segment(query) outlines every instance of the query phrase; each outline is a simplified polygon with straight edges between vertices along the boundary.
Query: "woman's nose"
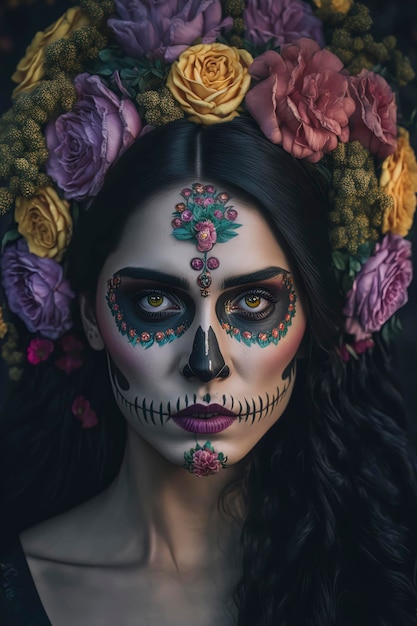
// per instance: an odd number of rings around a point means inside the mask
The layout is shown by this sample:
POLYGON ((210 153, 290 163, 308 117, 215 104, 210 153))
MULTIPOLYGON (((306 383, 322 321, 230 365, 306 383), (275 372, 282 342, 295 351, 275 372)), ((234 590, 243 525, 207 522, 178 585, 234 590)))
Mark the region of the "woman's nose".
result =
POLYGON ((210 326, 208 331, 204 331, 200 325, 196 332, 193 343, 191 354, 187 363, 183 369, 183 374, 186 379, 197 378, 203 382, 208 382, 213 379, 218 378, 225 378, 229 376, 230 370, 226 364, 223 357, 213 328, 210 326))

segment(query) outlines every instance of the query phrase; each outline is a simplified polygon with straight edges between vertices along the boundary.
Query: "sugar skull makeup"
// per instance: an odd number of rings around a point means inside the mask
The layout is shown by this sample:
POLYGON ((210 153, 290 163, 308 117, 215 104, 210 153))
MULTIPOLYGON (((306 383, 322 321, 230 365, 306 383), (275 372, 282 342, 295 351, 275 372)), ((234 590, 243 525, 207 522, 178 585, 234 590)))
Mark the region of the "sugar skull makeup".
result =
MULTIPOLYGON (((185 239, 179 227, 177 238, 172 222, 172 210, 178 202, 178 188, 193 192, 193 186, 185 184, 174 189, 158 193, 132 213, 115 249, 106 260, 99 277, 96 295, 97 326, 105 345, 108 356, 110 378, 117 404, 132 429, 167 460, 198 476, 219 472, 243 458, 283 413, 291 395, 296 373, 296 355, 307 324, 298 287, 294 282, 289 260, 257 208, 238 197, 234 197, 232 206, 227 199, 223 205, 223 217, 216 216, 216 240, 207 243, 207 249, 198 249, 197 229, 185 239), (209 287, 202 286, 196 279, 207 270, 212 278, 209 287), (228 238, 222 242, 218 230, 223 220, 228 238), (224 215, 229 208, 239 220, 227 220, 224 215), (211 293, 208 298, 202 293, 206 288, 211 293), (230 223, 240 227, 228 230, 230 223)), ((194 186, 194 198, 217 198, 219 185, 201 183, 201 187, 194 186)))

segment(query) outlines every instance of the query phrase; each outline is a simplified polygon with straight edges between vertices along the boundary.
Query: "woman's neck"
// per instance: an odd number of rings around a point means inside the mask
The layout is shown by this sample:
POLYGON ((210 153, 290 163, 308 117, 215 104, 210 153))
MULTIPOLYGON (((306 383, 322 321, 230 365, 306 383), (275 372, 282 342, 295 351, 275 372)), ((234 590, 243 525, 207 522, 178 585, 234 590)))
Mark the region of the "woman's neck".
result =
POLYGON ((164 458, 130 428, 128 428, 125 454, 118 476, 106 492, 106 499, 124 520, 118 519, 126 533, 140 537, 144 547, 143 556, 151 566, 176 569, 178 573, 192 571, 203 563, 211 564, 219 553, 230 549, 232 536, 239 536, 232 521, 219 511, 219 498, 225 487, 239 476, 241 467, 232 467, 211 476, 197 477, 187 472, 184 468, 175 466, 164 458))

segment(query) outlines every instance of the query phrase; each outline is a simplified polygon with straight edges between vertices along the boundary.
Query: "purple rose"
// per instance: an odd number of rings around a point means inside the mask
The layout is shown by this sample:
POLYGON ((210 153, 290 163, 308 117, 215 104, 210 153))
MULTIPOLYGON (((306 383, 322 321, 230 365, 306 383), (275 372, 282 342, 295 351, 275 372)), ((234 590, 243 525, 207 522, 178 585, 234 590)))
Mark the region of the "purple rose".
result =
POLYGON ((63 276, 63 268, 51 258, 41 258, 28 252, 27 244, 24 239, 19 239, 15 244, 7 246, 1 259, 2 281, 10 309, 21 318, 30 332, 38 332, 50 339, 56 339, 72 327, 70 304, 75 295, 71 289, 69 283, 63 276))
POLYGON ((255 45, 261 45, 272 39, 274 47, 280 46, 286 43, 291 43, 300 38, 306 37, 314 39, 322 48, 325 44, 321 20, 314 16, 310 5, 301 0, 247 0, 244 12, 244 19, 246 27, 245 38, 255 45))
POLYGON ((103 183, 105 175, 110 165, 130 146, 141 131, 142 124, 134 103, 128 98, 119 98, 103 84, 98 76, 83 73, 76 77, 75 84, 78 94, 78 99, 73 111, 64 113, 46 127, 46 141, 50 156, 46 166, 47 172, 63 191, 66 199, 84 200, 97 194, 103 183))
POLYGON ((351 290, 347 296, 347 301, 343 312, 347 317, 345 327, 347 332, 355 335, 357 341, 370 337, 371 333, 379 331, 383 324, 402 306, 407 302, 407 288, 412 278, 411 243, 399 236, 389 233, 384 238, 381 243, 376 245, 373 255, 366 262, 356 276, 351 290))
POLYGON ((222 28, 232 28, 233 22, 231 17, 222 20, 222 9, 220 0, 167 0, 157 2, 153 0, 115 0, 117 15, 108 19, 108 25, 113 32, 118 42, 126 54, 132 57, 142 57, 147 55, 153 58, 163 59, 169 63, 175 61, 185 49, 198 39, 205 44, 214 43, 222 28))

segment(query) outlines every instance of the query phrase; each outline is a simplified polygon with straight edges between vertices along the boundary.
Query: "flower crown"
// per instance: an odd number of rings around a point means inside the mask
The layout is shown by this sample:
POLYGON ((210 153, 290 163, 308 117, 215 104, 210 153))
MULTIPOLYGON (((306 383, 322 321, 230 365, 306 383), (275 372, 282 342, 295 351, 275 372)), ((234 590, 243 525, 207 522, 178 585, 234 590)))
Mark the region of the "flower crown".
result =
MULTIPOLYGON (((0 121, 0 212, 4 223, 1 264, 5 302, 0 317, 1 354, 8 363, 10 378, 19 378, 24 357, 20 354, 16 327, 9 321, 9 310, 18 316, 33 336, 26 356, 33 365, 49 358, 54 349, 52 339, 74 346, 74 338, 62 337, 72 328, 71 309, 74 293, 65 276, 65 256, 79 212, 85 209, 101 188, 108 168, 145 131, 184 117, 197 124, 224 123, 245 112, 250 114, 268 139, 297 158, 316 163, 330 181, 330 233, 335 271, 346 300, 344 311, 346 320, 341 349, 342 358, 355 357, 372 345, 372 334, 381 331, 389 335, 396 327, 396 311, 405 303, 412 272, 410 242, 406 239, 416 207, 417 165, 404 119, 400 127, 395 93, 415 76, 409 62, 397 49, 393 36, 377 42, 370 33, 372 22, 367 7, 352 0, 185 0, 163 0, 155 4, 149 0, 82 0, 42 33, 37 33, 12 77, 16 84, 11 108, 0 121)), ((77 415, 83 410, 90 420, 90 409, 82 398, 76 404, 77 415)))

